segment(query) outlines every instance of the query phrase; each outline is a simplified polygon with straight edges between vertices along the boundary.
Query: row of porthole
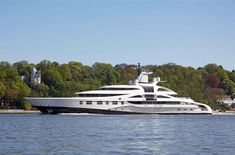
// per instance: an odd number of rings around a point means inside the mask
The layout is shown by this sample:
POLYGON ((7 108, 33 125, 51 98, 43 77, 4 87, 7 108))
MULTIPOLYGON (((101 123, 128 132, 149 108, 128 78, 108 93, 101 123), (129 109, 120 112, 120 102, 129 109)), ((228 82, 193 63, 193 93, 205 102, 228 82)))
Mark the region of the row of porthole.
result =
MULTIPOLYGON (((184 109, 184 111, 187 111, 187 109, 184 109)), ((194 109, 189 109, 192 111, 194 109)), ((179 112, 181 109, 178 109, 179 112)))
MULTIPOLYGON (((108 104, 109 106, 110 101, 98 101, 95 103, 98 105, 103 105, 103 102, 105 102, 107 106, 108 104)), ((120 103, 117 101, 112 101, 113 106, 114 105, 118 105, 120 103)), ((91 105, 94 101, 93 102, 91 101, 86 101, 87 106, 88 105, 91 105)), ((124 101, 119 102, 123 105, 124 105, 124 101)), ((83 101, 78 102, 81 104, 79 105, 83 104, 83 101)), ((84 100, 84 102, 85 102, 85 101, 84 100)))

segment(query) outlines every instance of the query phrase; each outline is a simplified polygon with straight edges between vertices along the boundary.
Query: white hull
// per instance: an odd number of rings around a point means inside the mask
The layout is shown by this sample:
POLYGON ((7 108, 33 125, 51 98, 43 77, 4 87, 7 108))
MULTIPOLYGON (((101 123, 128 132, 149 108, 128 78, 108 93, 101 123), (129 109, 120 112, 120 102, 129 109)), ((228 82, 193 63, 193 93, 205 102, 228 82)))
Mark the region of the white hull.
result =
POLYGON ((42 113, 74 113, 72 112, 81 113, 90 113, 111 114, 210 114, 213 112, 211 111, 207 111, 203 110, 197 106, 195 105, 185 105, 163 104, 165 105, 159 104, 139 104, 139 105, 126 102, 123 103, 125 104, 121 104, 121 101, 117 102, 117 105, 112 105, 111 101, 107 106, 105 101, 102 105, 101 105, 94 101, 90 104, 89 105, 85 104, 80 104, 81 100, 77 97, 73 97, 71 98, 25 98, 30 102, 31 102, 33 106, 38 108, 42 113))

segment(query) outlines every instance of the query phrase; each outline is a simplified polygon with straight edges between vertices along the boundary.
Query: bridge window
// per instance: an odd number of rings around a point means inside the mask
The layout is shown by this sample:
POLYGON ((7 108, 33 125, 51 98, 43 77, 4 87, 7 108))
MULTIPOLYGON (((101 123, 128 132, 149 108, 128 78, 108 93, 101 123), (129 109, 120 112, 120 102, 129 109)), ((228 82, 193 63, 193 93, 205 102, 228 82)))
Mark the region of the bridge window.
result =
POLYGON ((145 92, 154 92, 154 87, 144 86, 143 88, 145 92))
POLYGON ((79 97, 106 97, 115 96, 126 95, 124 94, 79 94, 79 97))
POLYGON ((170 97, 164 96, 157 96, 157 98, 168 98, 170 97))
POLYGON ((142 98, 142 96, 138 95, 130 97, 131 98, 142 98))
POLYGON ((159 88, 158 91, 167 91, 167 90, 163 88, 159 88))
POLYGON ((140 90, 137 88, 100 88, 103 90, 140 90))

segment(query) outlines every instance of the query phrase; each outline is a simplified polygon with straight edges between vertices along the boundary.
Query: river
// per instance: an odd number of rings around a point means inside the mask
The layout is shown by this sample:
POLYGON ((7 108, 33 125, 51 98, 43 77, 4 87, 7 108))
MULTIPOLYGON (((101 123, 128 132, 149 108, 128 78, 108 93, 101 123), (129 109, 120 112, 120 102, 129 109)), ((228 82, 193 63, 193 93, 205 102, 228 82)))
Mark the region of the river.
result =
POLYGON ((114 154, 131 154, 136 155, 151 154, 176 155, 209 154, 218 155, 225 154, 232 155, 235 151, 235 115, 165 115, 161 116, 157 115, 52 115, 30 114, 2 114, 0 117, 0 155, 8 155, 12 154, 16 155, 47 154, 97 154, 107 155, 114 154))

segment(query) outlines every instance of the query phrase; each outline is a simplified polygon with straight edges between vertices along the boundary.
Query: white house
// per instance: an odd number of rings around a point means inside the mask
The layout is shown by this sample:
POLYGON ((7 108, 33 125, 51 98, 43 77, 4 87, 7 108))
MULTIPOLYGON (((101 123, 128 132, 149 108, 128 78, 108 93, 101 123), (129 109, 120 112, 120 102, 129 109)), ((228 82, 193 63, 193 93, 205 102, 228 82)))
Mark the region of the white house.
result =
POLYGON ((33 69, 33 71, 31 75, 31 83, 36 84, 40 84, 41 82, 41 72, 36 70, 35 66, 33 69))
POLYGON ((221 99, 218 99, 217 102, 222 104, 226 104, 226 105, 230 106, 235 103, 235 97, 233 100, 231 97, 227 96, 221 99))

